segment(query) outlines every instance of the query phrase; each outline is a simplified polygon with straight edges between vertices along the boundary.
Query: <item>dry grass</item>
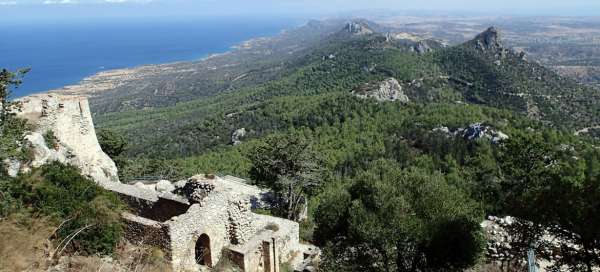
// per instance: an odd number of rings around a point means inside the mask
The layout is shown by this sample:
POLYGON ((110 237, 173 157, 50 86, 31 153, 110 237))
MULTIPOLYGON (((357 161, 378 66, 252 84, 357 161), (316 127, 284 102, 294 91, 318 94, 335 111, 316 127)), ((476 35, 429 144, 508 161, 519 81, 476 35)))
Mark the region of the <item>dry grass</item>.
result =
POLYGON ((123 242, 117 248, 114 256, 110 257, 69 255, 57 257, 58 260, 50 258, 56 246, 48 239, 53 235, 56 227, 46 220, 37 218, 11 218, 0 220, 0 272, 27 271, 47 271, 51 266, 59 271, 72 272, 92 272, 133 271, 156 272, 171 271, 171 268, 163 252, 155 248, 144 246, 136 246, 129 243, 123 242))
POLYGON ((9 218, 0 220, 0 271, 41 271, 46 269, 50 263, 50 253, 52 249, 52 245, 48 238, 54 233, 54 228, 46 220, 40 219, 9 218))
POLYGON ((61 271, 70 272, 110 272, 114 271, 149 272, 167 272, 172 270, 162 251, 155 248, 144 246, 137 246, 124 242, 118 246, 116 254, 113 259, 109 257, 89 256, 85 257, 81 256, 76 256, 62 257, 57 266, 61 271))

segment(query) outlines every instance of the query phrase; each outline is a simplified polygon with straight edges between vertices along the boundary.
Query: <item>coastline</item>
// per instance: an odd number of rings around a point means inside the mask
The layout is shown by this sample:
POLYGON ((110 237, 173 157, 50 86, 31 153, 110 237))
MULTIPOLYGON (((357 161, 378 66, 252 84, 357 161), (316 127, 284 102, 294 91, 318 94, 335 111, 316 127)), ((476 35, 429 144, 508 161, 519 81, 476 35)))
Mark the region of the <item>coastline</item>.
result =
POLYGON ((124 25, 96 22, 83 25, 63 24, 52 28, 42 25, 29 27, 19 24, 13 29, 1 31, 13 42, 0 45, 0 51, 4 56, 2 68, 16 70, 22 67, 28 67, 32 69, 27 75, 22 85, 13 91, 13 99, 28 95, 69 90, 78 85, 89 84, 90 81, 107 79, 106 75, 131 74, 130 70, 148 70, 149 66, 171 65, 190 62, 197 63, 230 52, 249 40, 279 35, 284 30, 297 27, 296 19, 254 19, 231 17, 220 17, 216 18, 195 18, 184 21, 170 20, 157 22, 144 19, 123 22, 124 25), (40 48, 39 44, 47 45, 40 48))
POLYGON ((286 28, 271 36, 265 36, 248 39, 233 45, 226 51, 208 54, 201 59, 152 64, 146 64, 137 66, 101 71, 83 78, 78 83, 62 86, 64 87, 28 94, 27 96, 47 93, 51 94, 70 95, 76 95, 88 97, 93 97, 105 91, 113 90, 134 81, 138 81, 150 77, 160 75, 179 74, 189 72, 197 72, 199 67, 209 70, 215 70, 220 67, 202 64, 228 56, 241 51, 251 50, 263 44, 268 43, 280 36, 288 32, 290 28, 286 28))
MULTIPOLYGON (((209 54, 197 60, 181 61, 165 63, 148 64, 132 67, 121 68, 102 71, 86 77, 75 84, 67 85, 57 89, 52 89, 34 93, 28 95, 42 94, 44 93, 70 95, 79 95, 88 97, 92 97, 104 91, 112 90, 127 83, 158 75, 165 75, 186 72, 193 72, 197 70, 184 67, 201 64, 210 60, 231 54, 238 50, 243 50, 243 47, 238 47, 242 44, 249 44, 258 39, 270 39, 273 37, 260 37, 244 41, 236 45, 231 46, 228 51, 209 54)), ((206 68, 211 69, 211 67, 206 68)))

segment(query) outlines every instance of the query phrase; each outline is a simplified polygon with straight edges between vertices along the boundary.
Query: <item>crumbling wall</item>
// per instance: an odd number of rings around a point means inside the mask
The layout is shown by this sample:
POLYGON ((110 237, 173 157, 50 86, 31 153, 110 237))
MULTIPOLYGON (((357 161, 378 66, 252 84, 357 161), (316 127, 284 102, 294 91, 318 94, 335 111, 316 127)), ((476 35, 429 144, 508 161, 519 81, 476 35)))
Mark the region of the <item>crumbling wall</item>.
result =
POLYGON ((221 257, 221 252, 224 247, 230 243, 228 226, 229 222, 229 216, 227 211, 228 201, 226 196, 217 193, 209 196, 205 197, 203 203, 193 204, 185 214, 173 218, 165 223, 169 225, 170 230, 173 267, 174 271, 180 271, 185 270, 196 271, 200 268, 195 259, 195 245, 201 234, 206 234, 210 239, 211 263, 216 265, 221 257))
POLYGON ((231 246, 227 249, 228 255, 231 259, 229 259, 244 271, 249 272, 274 272, 279 266, 278 260, 274 251, 276 247, 274 245, 274 231, 270 230, 261 230, 244 244, 231 246))
POLYGON ((23 165, 24 171, 29 167, 39 167, 49 162, 58 161, 78 167, 82 173, 99 183, 119 182, 116 165, 101 149, 97 139, 87 99, 83 97, 46 94, 38 94, 19 99, 21 106, 15 110, 16 116, 25 119, 33 126, 34 130, 26 138, 33 150, 34 160, 27 165, 23 165), (51 130, 56 139, 56 146, 47 146, 43 135, 51 130))
POLYGON ((253 223, 256 229, 277 228, 272 237, 275 239, 275 253, 280 263, 285 263, 297 257, 296 255, 300 254, 299 229, 299 224, 293 221, 275 217, 263 215, 254 214, 253 223))
POLYGON ((167 259, 171 259, 171 252, 170 233, 168 225, 141 217, 128 213, 123 213, 122 217, 125 223, 124 234, 124 238, 133 244, 146 245, 154 246, 160 249, 164 252, 167 259))
POLYGON ((250 207, 250 201, 247 199, 234 197, 236 195, 232 195, 228 202, 228 208, 229 222, 228 227, 230 240, 231 244, 242 244, 247 242, 250 237, 254 234, 255 230, 252 225, 251 220, 252 216, 250 207))
POLYGON ((169 254, 174 271, 196 271, 201 269, 200 264, 214 266, 225 256, 246 271, 276 272, 280 263, 292 261, 292 265, 302 262, 302 248, 299 243, 299 223, 280 218, 251 213, 251 199, 260 189, 245 185, 240 188, 234 188, 237 181, 223 180, 217 177, 195 176, 188 180, 176 183, 176 191, 179 195, 140 188, 136 186, 115 183, 104 187, 119 194, 137 215, 128 215, 136 220, 126 219, 128 223, 127 230, 129 237, 144 240, 143 234, 147 232, 151 237, 146 244, 159 245, 169 254), (203 255, 208 245, 210 256, 203 255))

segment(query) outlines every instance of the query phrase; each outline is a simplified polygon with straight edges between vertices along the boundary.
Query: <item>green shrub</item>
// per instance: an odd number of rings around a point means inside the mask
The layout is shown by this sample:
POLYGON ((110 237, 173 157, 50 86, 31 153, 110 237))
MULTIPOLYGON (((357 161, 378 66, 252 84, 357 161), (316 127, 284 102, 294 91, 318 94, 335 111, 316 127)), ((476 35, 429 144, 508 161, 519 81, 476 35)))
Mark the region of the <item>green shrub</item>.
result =
POLYGON ((26 159, 26 153, 24 149, 19 147, 19 145, 22 141, 24 135, 27 130, 27 125, 25 121, 20 119, 12 118, 7 120, 2 128, 0 128, 0 161, 9 158, 22 159, 26 159))
POLYGON ((3 214, 16 213, 40 214, 51 218, 61 225, 56 234, 56 241, 61 241, 77 233, 65 250, 91 254, 99 253, 104 254, 111 254, 120 237, 122 230, 120 218, 120 213, 123 209, 123 205, 115 194, 104 190, 88 179, 82 176, 76 168, 58 163, 52 163, 34 171, 31 174, 14 179, 7 179, 0 183, 0 192, 3 196, 0 208, 3 214))
POLYGON ((127 142, 125 138, 121 135, 111 130, 105 129, 99 129, 97 135, 99 144, 104 152, 109 156, 114 159, 121 155, 125 151, 127 146, 127 142))
POLYGON ((58 144, 58 140, 55 135, 53 130, 47 130, 43 135, 45 142, 46 146, 51 149, 52 149, 56 148, 58 144))

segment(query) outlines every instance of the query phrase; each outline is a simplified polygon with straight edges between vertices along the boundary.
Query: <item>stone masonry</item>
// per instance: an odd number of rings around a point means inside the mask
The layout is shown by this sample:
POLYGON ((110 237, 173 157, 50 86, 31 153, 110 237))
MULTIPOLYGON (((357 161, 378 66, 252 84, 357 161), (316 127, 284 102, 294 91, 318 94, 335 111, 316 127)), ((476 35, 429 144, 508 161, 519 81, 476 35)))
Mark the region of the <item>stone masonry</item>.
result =
POLYGON ((19 99, 20 107, 15 110, 17 117, 27 120, 34 130, 24 137, 34 154, 32 162, 18 163, 18 168, 11 172, 15 174, 21 171, 28 171, 32 168, 39 167, 49 162, 58 161, 75 166, 81 169, 82 173, 99 183, 119 182, 116 165, 102 150, 97 139, 87 99, 83 97, 48 94, 38 94, 19 99), (55 146, 48 146, 43 136, 51 131, 54 135, 56 142, 55 146))
POLYGON ((244 271, 259 272, 278 272, 280 264, 286 262, 296 266, 315 256, 313 253, 307 253, 308 246, 299 243, 299 223, 280 218, 251 213, 251 207, 262 207, 264 200, 258 198, 267 198, 269 194, 256 187, 250 186, 233 177, 224 177, 199 175, 173 184, 174 192, 161 192, 154 190, 149 186, 143 188, 139 186, 122 184, 112 184, 106 188, 118 193, 131 208, 132 212, 122 215, 127 222, 126 237, 133 242, 141 242, 161 248, 171 261, 174 271, 196 271, 210 269, 224 258, 228 258, 244 271), (171 216, 166 219, 165 214, 171 216))
POLYGON ((246 184, 244 180, 230 176, 199 175, 173 183, 164 180, 148 183, 120 184, 115 164, 101 149, 96 136, 87 99, 82 97, 47 94, 27 96, 19 100, 21 106, 14 109, 18 117, 26 119, 33 128, 25 137, 26 143, 32 150, 34 155, 31 162, 4 162, 12 174, 29 171, 52 161, 57 161, 78 167, 82 173, 107 190, 115 192, 130 208, 121 216, 125 222, 125 238, 136 244, 144 244, 161 248, 171 263, 174 271, 201 271, 210 270, 224 258, 228 258, 244 271, 257 272, 278 272, 281 263, 288 263, 300 271, 312 263, 311 259, 319 255, 313 246, 301 244, 299 240, 299 225, 295 222, 276 217, 254 214, 251 208, 269 208, 271 193, 246 184), (50 131, 54 135, 53 143, 46 139, 50 131))

